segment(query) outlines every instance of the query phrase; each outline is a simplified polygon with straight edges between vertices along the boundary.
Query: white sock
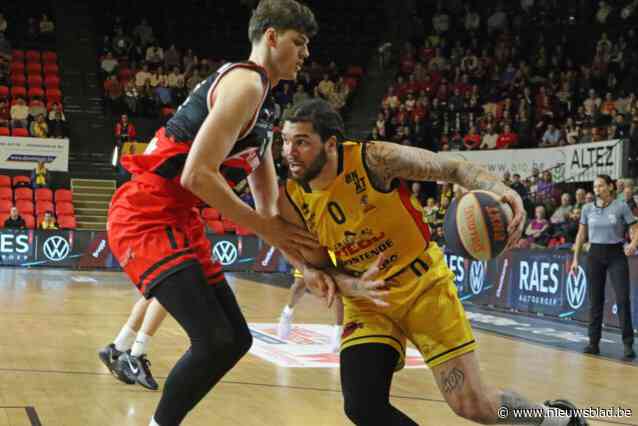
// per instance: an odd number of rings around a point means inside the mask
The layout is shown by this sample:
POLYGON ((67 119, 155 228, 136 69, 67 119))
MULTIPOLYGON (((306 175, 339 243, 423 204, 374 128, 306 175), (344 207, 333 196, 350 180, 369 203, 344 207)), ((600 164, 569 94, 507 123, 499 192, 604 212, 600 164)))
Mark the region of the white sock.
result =
POLYGON ((139 332, 136 337, 133 345, 131 351, 131 355, 137 357, 146 353, 146 347, 150 342, 151 338, 152 337, 142 332, 139 332))
POLYGON ((547 406, 542 405, 545 410, 545 417, 540 426, 568 426, 570 419, 570 417, 560 417, 552 415, 549 411, 547 406))
POLYGON ((342 333, 342 325, 334 325, 333 328, 333 336, 335 339, 336 340, 340 339, 340 337, 342 333))
POLYGON ((288 317, 290 317, 292 316, 294 312, 294 308, 292 308, 288 305, 287 305, 284 307, 283 314, 284 315, 288 317))
POLYGON ((136 332, 127 325, 129 324, 125 324, 122 328, 115 340, 114 343, 116 350, 123 352, 128 351, 132 347, 135 337, 136 332))
POLYGON ((154 418, 151 418, 151 422, 150 422, 149 426, 160 426, 159 423, 156 422, 154 418))

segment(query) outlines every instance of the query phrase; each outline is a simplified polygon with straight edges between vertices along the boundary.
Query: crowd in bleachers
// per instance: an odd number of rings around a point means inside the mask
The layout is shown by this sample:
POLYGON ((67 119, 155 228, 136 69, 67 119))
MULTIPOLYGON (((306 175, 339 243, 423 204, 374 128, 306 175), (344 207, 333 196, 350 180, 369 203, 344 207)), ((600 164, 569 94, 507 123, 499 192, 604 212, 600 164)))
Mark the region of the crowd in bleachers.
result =
POLYGON ((599 8, 590 11, 570 9, 568 2, 552 1, 493 2, 486 4, 465 0, 439 4, 430 16, 432 25, 417 31, 413 43, 407 43, 400 52, 399 73, 384 97, 378 118, 371 132, 371 137, 438 150, 465 150, 556 146, 638 136, 638 102, 635 91, 638 38, 635 30, 636 14, 628 0, 614 2, 611 11, 608 3, 600 2, 599 8))
MULTIPOLYGON (((66 118, 63 111, 57 53, 50 50, 28 49, 28 50, 13 48, 8 36, 9 24, 4 16, 0 13, 0 136, 51 138, 63 138, 66 134, 66 118)), ((35 18, 29 18, 25 31, 25 42, 35 42, 49 40, 54 36, 55 25, 45 13, 38 22, 35 18)))

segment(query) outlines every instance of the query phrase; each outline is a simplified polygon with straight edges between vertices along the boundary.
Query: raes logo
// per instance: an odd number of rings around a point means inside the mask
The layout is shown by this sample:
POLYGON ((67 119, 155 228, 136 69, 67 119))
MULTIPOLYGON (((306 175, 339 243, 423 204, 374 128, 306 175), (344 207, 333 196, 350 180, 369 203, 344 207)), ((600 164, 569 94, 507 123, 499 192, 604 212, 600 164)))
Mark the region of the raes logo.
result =
POLYGON ((578 269, 576 273, 569 273, 567 278, 566 287, 566 293, 567 301, 570 307, 576 310, 582 306, 585 300, 587 285, 587 280, 585 272, 582 267, 578 266, 578 269))

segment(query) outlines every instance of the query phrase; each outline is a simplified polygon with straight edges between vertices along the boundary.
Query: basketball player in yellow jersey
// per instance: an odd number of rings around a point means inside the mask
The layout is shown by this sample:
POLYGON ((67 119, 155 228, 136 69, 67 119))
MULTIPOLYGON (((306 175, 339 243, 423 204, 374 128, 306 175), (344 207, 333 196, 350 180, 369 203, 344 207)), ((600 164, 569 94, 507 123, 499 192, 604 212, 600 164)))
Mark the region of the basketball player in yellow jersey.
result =
POLYGON ((411 196, 404 180, 452 182, 471 190, 481 189, 493 191, 512 207, 514 215, 510 230, 510 245, 520 237, 524 212, 521 198, 486 170, 474 164, 443 159, 430 151, 384 142, 355 143, 343 141, 343 123, 337 112, 325 101, 317 99, 295 105, 284 119, 283 150, 291 176, 279 197, 279 212, 286 220, 308 228, 324 248, 304 251, 305 264, 296 266, 301 269, 308 284, 324 280, 327 273, 336 281, 343 296, 345 314, 340 361, 342 388, 346 415, 357 425, 413 425, 418 424, 390 404, 389 393, 393 372, 403 366, 406 340, 410 340, 419 350, 430 369, 444 398, 455 413, 469 420, 486 424, 582 425, 587 423, 575 416, 562 417, 549 408, 574 409, 572 404, 564 400, 546 401, 544 405, 532 403, 513 391, 497 389, 482 380, 475 351, 477 346, 469 323, 457 295, 453 274, 446 265, 441 249, 430 238, 429 229, 422 219, 421 208, 411 196), (375 296, 369 290, 378 284, 370 281, 374 276, 387 286, 386 304, 374 302, 375 296), (334 251, 339 269, 332 268, 325 249, 334 251), (514 409, 532 409, 525 417, 514 409))

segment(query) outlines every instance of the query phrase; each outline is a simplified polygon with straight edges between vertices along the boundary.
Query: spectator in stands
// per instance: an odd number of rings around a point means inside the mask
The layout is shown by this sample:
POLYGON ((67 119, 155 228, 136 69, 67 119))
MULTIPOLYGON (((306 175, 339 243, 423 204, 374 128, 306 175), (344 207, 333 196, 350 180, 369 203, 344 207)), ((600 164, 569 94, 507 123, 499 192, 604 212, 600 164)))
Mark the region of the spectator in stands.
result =
POLYGON ((446 33, 449 29, 450 23, 450 18, 443 8, 442 3, 439 2, 437 9, 435 13, 432 18, 432 23, 433 27, 437 34, 442 34, 446 33))
POLYGON ((182 73, 179 66, 175 66, 172 70, 168 75, 167 79, 168 83, 168 86, 172 91, 173 96, 176 104, 181 104, 187 95, 185 88, 185 82, 184 73, 182 73))
POLYGON ((29 108, 29 121, 35 121, 39 115, 44 115, 46 118, 47 112, 46 106, 43 101, 35 97, 30 103, 29 108))
POLYGON ((477 133, 476 126, 471 126, 467 135, 463 139, 463 143, 466 150, 475 150, 479 148, 481 144, 481 135, 477 133))
POLYGON ((629 186, 628 184, 624 189, 624 200, 630 208, 633 214, 638 217, 638 203, 636 202, 636 198, 638 198, 635 193, 633 185, 629 186))
POLYGON ((297 104, 302 102, 305 100, 310 99, 310 95, 306 92, 303 85, 302 84, 298 84, 296 88, 296 91, 293 96, 293 104, 297 104))
POLYGON ((167 69, 172 69, 181 66, 181 56, 175 45, 176 44, 172 44, 169 49, 164 52, 164 64, 167 69))
POLYGON ((446 196, 442 196, 441 198, 440 205, 435 215, 435 223, 440 224, 442 224, 445 218, 446 213, 449 206, 450 200, 451 199, 446 196))
POLYGON ((531 220, 526 229, 525 234, 528 238, 528 241, 532 247, 542 247, 546 246, 549 239, 549 223, 545 217, 545 206, 540 205, 535 208, 535 216, 533 220, 531 220))
POLYGON ((127 114, 122 114, 120 120, 116 125, 115 129, 116 143, 121 148, 125 142, 135 141, 136 134, 136 130, 133 124, 129 122, 127 114))
POLYGON ((473 9, 471 4, 466 2, 465 5, 465 9, 464 26, 467 32, 471 34, 475 33, 479 30, 481 21, 481 17, 477 11, 473 9))
POLYGON ((575 193, 575 199, 574 208, 581 209, 586 203, 586 192, 583 188, 578 188, 575 193))
POLYGON ((50 19, 47 14, 42 14, 40 22, 39 21, 40 36, 45 39, 48 39, 54 36, 55 29, 55 25, 50 19))
POLYGON ((104 58, 101 62, 101 68, 104 73, 108 76, 110 76, 115 73, 116 70, 119 64, 118 60, 115 58, 111 52, 108 52, 104 58))
POLYGON ((66 119, 64 113, 61 108, 57 103, 51 105, 51 110, 48 114, 49 129, 49 133, 50 137, 59 138, 64 138, 66 131, 66 119))
POLYGON ((569 248, 575 241, 578 230, 580 219, 581 210, 578 208, 573 208, 566 217, 566 221, 554 226, 554 234, 548 245, 549 248, 569 248))
POLYGON ((26 28, 26 32, 25 37, 27 41, 32 42, 36 41, 40 33, 38 23, 37 23, 35 18, 33 17, 29 17, 27 23, 26 28))
POLYGON ((120 112, 122 107, 122 98, 124 91, 122 85, 118 79, 116 75, 111 75, 104 83, 105 97, 106 107, 111 111, 116 112, 120 112))
POLYGON ((593 203, 595 198, 594 199, 594 194, 591 192, 587 192, 585 196, 585 204, 593 203))
POLYGON ((4 34, 7 30, 8 24, 3 14, 1 12, 0 15, 0 33, 4 34))
POLYGON ((548 147, 557 146, 561 140, 561 132, 553 125, 555 124, 550 123, 547 128, 547 129, 543 135, 542 140, 540 144, 541 147, 548 147))
POLYGON ((0 127, 9 127, 11 118, 10 113, 9 104, 8 100, 0 99, 0 127))
POLYGON ((493 124, 488 124, 486 128, 486 132, 483 136, 481 143, 481 149, 495 149, 497 144, 498 136, 495 131, 493 124))
POLYGON ((194 89, 194 88, 202 79, 199 73, 199 69, 194 69, 192 75, 187 79, 186 84, 187 89, 189 93, 194 89))
POLYGON ((155 44, 151 44, 147 49, 145 58, 146 62, 150 64, 150 66, 154 68, 163 64, 164 60, 164 51, 159 45, 155 44))
POLYGON ((154 36, 152 27, 148 23, 147 18, 142 18, 141 22, 133 29, 133 36, 137 38, 143 47, 149 45, 155 41, 155 37, 154 36))
POLYGON ((4 228, 17 229, 26 229, 26 223, 24 219, 20 215, 18 210, 15 206, 10 209, 10 216, 5 220, 4 224, 4 228))
POLYGON ((114 36, 112 42, 113 53, 118 57, 123 57, 128 56, 131 49, 133 45, 133 42, 129 36, 124 33, 122 28, 116 28, 114 36))
POLYGON ((136 114, 138 108, 138 104, 139 94, 135 83, 132 79, 127 85, 124 94, 124 101, 127 108, 129 114, 134 115, 136 114))
POLYGON ((38 228, 44 230, 56 230, 59 228, 58 227, 52 213, 53 212, 47 211, 44 216, 42 222, 40 223, 38 228))
POLYGON ((501 7, 497 7, 492 15, 488 18, 487 23, 487 27, 488 35, 496 31, 503 31, 507 29, 508 25, 508 21, 507 16, 501 7))
POLYGON ((438 206, 436 205, 436 201, 433 197, 429 197, 426 201, 426 205, 423 208, 423 214, 425 222, 429 224, 434 224, 436 219, 436 214, 438 210, 438 206))
POLYGON ((563 193, 561 196, 561 204, 554 212, 550 218, 550 222, 555 225, 563 223, 567 221, 568 217, 574 207, 571 204, 571 196, 567 193, 563 193))
POLYGON ((156 107, 157 107, 155 94, 151 86, 149 78, 139 92, 139 100, 140 114, 145 116, 150 117, 157 115, 156 107))
POLYGON ((172 94, 171 90, 167 87, 167 81, 161 81, 159 85, 155 89, 156 102, 160 107, 171 106, 173 103, 172 94))
POLYGON ((41 138, 49 138, 49 130, 48 125, 43 114, 39 114, 36 118, 36 120, 31 123, 30 129, 30 133, 32 137, 41 138))
POLYGON ((505 124, 502 133, 498 137, 496 144, 496 149, 510 149, 516 146, 518 141, 518 135, 513 132, 510 124, 505 124))
POLYGON ((36 166, 31 175, 31 182, 33 182, 34 188, 45 188, 49 187, 50 178, 50 174, 43 161, 39 161, 36 166))
POLYGON ((25 102, 23 98, 18 98, 15 104, 10 108, 11 125, 13 128, 18 127, 24 128, 28 128, 28 124, 29 108, 25 102))
POLYGON ((330 79, 328 74, 324 74, 323 78, 316 87, 316 95, 321 97, 327 100, 331 99, 334 93, 335 85, 330 79))
POLYGON ((142 69, 138 71, 135 75, 135 84, 139 91, 151 77, 151 73, 149 71, 148 66, 147 64, 143 64, 142 69))
POLYGON ((443 249, 444 249, 446 243, 443 226, 437 226, 435 229, 434 236, 434 240, 437 244, 437 245, 443 249))

